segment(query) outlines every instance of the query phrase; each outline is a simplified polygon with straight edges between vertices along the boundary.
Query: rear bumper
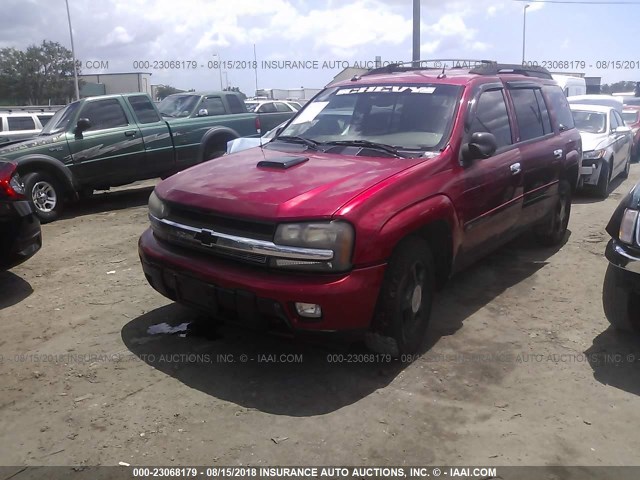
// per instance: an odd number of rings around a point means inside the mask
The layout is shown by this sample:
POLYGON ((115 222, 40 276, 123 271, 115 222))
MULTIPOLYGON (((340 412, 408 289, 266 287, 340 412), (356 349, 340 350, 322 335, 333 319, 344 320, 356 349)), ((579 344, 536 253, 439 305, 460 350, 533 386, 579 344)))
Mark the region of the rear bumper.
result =
POLYGON ((13 267, 25 261, 35 254, 42 247, 42 239, 40 223, 26 200, 16 202, 0 202, 0 269, 5 270, 13 267))
POLYGON ((249 326, 264 329, 283 328, 293 333, 349 332, 358 334, 367 330, 370 325, 386 265, 357 269, 344 274, 306 274, 282 272, 247 266, 188 250, 172 246, 158 240, 149 228, 139 239, 139 253, 144 273, 152 287, 165 296, 175 301, 193 306, 208 313, 249 326), (298 315, 295 309, 295 301, 320 305, 322 309, 322 317, 317 319, 305 318, 298 315))

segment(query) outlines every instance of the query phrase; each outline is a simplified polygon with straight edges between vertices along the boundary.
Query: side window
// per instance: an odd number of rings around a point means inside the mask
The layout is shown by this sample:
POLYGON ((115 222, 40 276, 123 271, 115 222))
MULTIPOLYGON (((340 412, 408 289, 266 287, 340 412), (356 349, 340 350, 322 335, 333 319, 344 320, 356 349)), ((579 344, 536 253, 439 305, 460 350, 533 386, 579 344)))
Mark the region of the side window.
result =
POLYGON ((505 100, 502 90, 490 90, 482 93, 479 98, 475 116, 471 124, 470 130, 470 134, 477 132, 486 132, 491 133, 495 136, 498 148, 512 144, 511 131, 505 100))
POLYGON ((286 112, 290 113, 292 110, 289 106, 281 102, 275 102, 275 107, 278 112, 286 112))
POLYGON ((117 99, 104 99, 90 102, 86 104, 80 114, 79 118, 88 118, 91 123, 90 131, 121 127, 129 124, 123 109, 117 99))
POLYGON ((555 114, 558 124, 559 131, 562 131, 574 128, 574 123, 573 116, 566 97, 559 86, 550 86, 543 86, 543 92, 549 101, 551 108, 555 114))
POLYGON ((198 110, 205 109, 208 111, 208 116, 222 115, 226 113, 224 105, 220 97, 206 97, 198 108, 198 110))
POLYGON ((138 96, 133 96, 128 98, 129 103, 130 103, 140 124, 154 123, 161 120, 153 105, 148 97, 143 95, 138 96))
POLYGON ((610 120, 610 129, 612 130, 618 127, 619 125, 618 121, 615 115, 616 112, 614 111, 610 111, 610 116, 609 114, 610 120))
POLYGON ((229 105, 230 109, 230 113, 234 114, 239 113, 244 113, 246 109, 244 108, 242 103, 238 98, 236 95, 226 95, 227 102, 229 105))
POLYGON ((8 131, 32 130, 36 129, 34 121, 32 117, 28 116, 11 116, 7 118, 8 120, 8 131))
POLYGON ((277 111, 275 106, 273 102, 268 102, 270 103, 265 103, 259 106, 258 108, 258 112, 261 113, 273 113, 277 111))
POLYGON ((523 88, 510 90, 510 94, 514 105, 519 132, 519 141, 524 141, 543 136, 544 132, 541 115, 535 94, 534 89, 530 88, 523 88))
POLYGON ((544 134, 552 133, 552 129, 551 124, 549 113, 544 99, 540 90, 535 88, 535 94, 537 102, 539 107, 543 125, 544 130, 544 134))
POLYGON ((614 110, 613 113, 615 116, 617 120, 618 124, 618 126, 626 126, 625 122, 624 121, 620 115, 618 111, 614 110))

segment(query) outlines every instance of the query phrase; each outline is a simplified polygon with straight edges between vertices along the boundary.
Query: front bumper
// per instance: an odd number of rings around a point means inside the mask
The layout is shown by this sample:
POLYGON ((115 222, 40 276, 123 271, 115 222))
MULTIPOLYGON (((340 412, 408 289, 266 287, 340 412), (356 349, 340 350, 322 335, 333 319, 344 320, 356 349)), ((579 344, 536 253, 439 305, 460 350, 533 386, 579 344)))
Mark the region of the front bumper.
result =
POLYGON ((258 267, 252 267, 167 244, 158 240, 149 228, 139 239, 139 253, 144 273, 152 287, 165 296, 175 301, 193 306, 210 314, 253 327, 264 329, 285 329, 291 333, 314 332, 363 332, 369 328, 386 266, 385 264, 356 269, 344 274, 303 273, 276 271, 258 267), (295 301, 320 305, 322 309, 322 317, 313 319, 300 317, 295 310, 295 301))
POLYGON ((611 264, 622 269, 637 275, 639 283, 640 281, 640 251, 634 249, 612 238, 607 245, 605 252, 605 256, 611 264))
POLYGON ((40 223, 27 201, 13 201, 9 202, 0 202, 0 269, 4 270, 19 265, 35 254, 42 247, 42 239, 40 223))
POLYGON ((583 160, 580 169, 580 182, 579 180, 581 186, 585 185, 596 186, 598 182, 599 177, 602 166, 603 159, 599 159, 595 160, 583 160))

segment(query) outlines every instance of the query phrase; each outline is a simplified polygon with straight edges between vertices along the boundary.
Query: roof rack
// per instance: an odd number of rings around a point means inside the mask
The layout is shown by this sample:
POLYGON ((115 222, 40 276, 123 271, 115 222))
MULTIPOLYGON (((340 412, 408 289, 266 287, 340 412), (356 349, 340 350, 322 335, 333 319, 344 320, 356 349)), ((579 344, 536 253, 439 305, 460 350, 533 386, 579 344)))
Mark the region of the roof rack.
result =
POLYGON ((494 63, 492 64, 484 64, 471 69, 469 73, 481 75, 496 75, 502 73, 511 73, 534 77, 549 79, 553 78, 550 72, 546 68, 538 66, 525 66, 517 64, 504 64, 494 63))
POLYGON ((54 112, 64 107, 64 105, 49 105, 47 106, 0 106, 0 112, 6 112, 11 113, 15 112, 30 113, 35 113, 54 112))
POLYGON ((372 69, 360 76, 364 76, 385 73, 402 72, 419 70, 438 69, 436 70, 449 69, 468 69, 480 66, 497 64, 497 62, 490 60, 466 59, 426 59, 414 61, 399 62, 372 69))

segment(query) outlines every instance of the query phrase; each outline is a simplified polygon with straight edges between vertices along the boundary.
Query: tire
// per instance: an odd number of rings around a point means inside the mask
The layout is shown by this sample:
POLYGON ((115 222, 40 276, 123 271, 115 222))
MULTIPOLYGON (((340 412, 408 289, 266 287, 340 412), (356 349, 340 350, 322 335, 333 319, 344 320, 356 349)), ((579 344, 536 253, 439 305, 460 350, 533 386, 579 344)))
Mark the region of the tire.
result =
POLYGON ((558 190, 559 197, 554 205, 553 209, 548 215, 544 222, 533 231, 537 242, 544 246, 554 246, 559 244, 564 240, 570 219, 571 209, 571 187, 568 182, 564 180, 560 182, 558 190))
POLYGON ((23 176, 25 188, 25 193, 28 199, 41 223, 48 223, 57 219, 61 214, 63 207, 63 190, 60 184, 56 178, 49 174, 44 172, 33 172, 23 176))
POLYGON ((623 172, 619 175, 624 179, 626 179, 629 177, 631 161, 632 160, 631 153, 632 152, 630 152, 625 164, 625 168, 623 172))
POLYGON ((611 171, 609 163, 607 160, 603 160, 602 165, 601 171, 599 176, 596 188, 596 195, 600 198, 605 199, 609 196, 609 191, 610 175, 611 171))
POLYGON ((390 354, 396 358, 404 354, 415 353, 422 346, 430 319, 435 281, 433 256, 426 241, 418 237, 412 236, 402 241, 396 248, 388 265, 379 295, 371 331, 365 338, 366 345, 372 350, 381 353, 390 354))
POLYGON ((226 142, 222 143, 214 142, 210 142, 212 143, 207 144, 204 150, 202 161, 203 162, 216 158, 220 157, 226 153, 226 142))
POLYGON ((640 332, 640 294, 634 294, 629 290, 629 286, 624 277, 626 272, 613 265, 609 264, 604 278, 602 298, 605 315, 607 319, 614 328, 621 331, 627 331, 640 332))

